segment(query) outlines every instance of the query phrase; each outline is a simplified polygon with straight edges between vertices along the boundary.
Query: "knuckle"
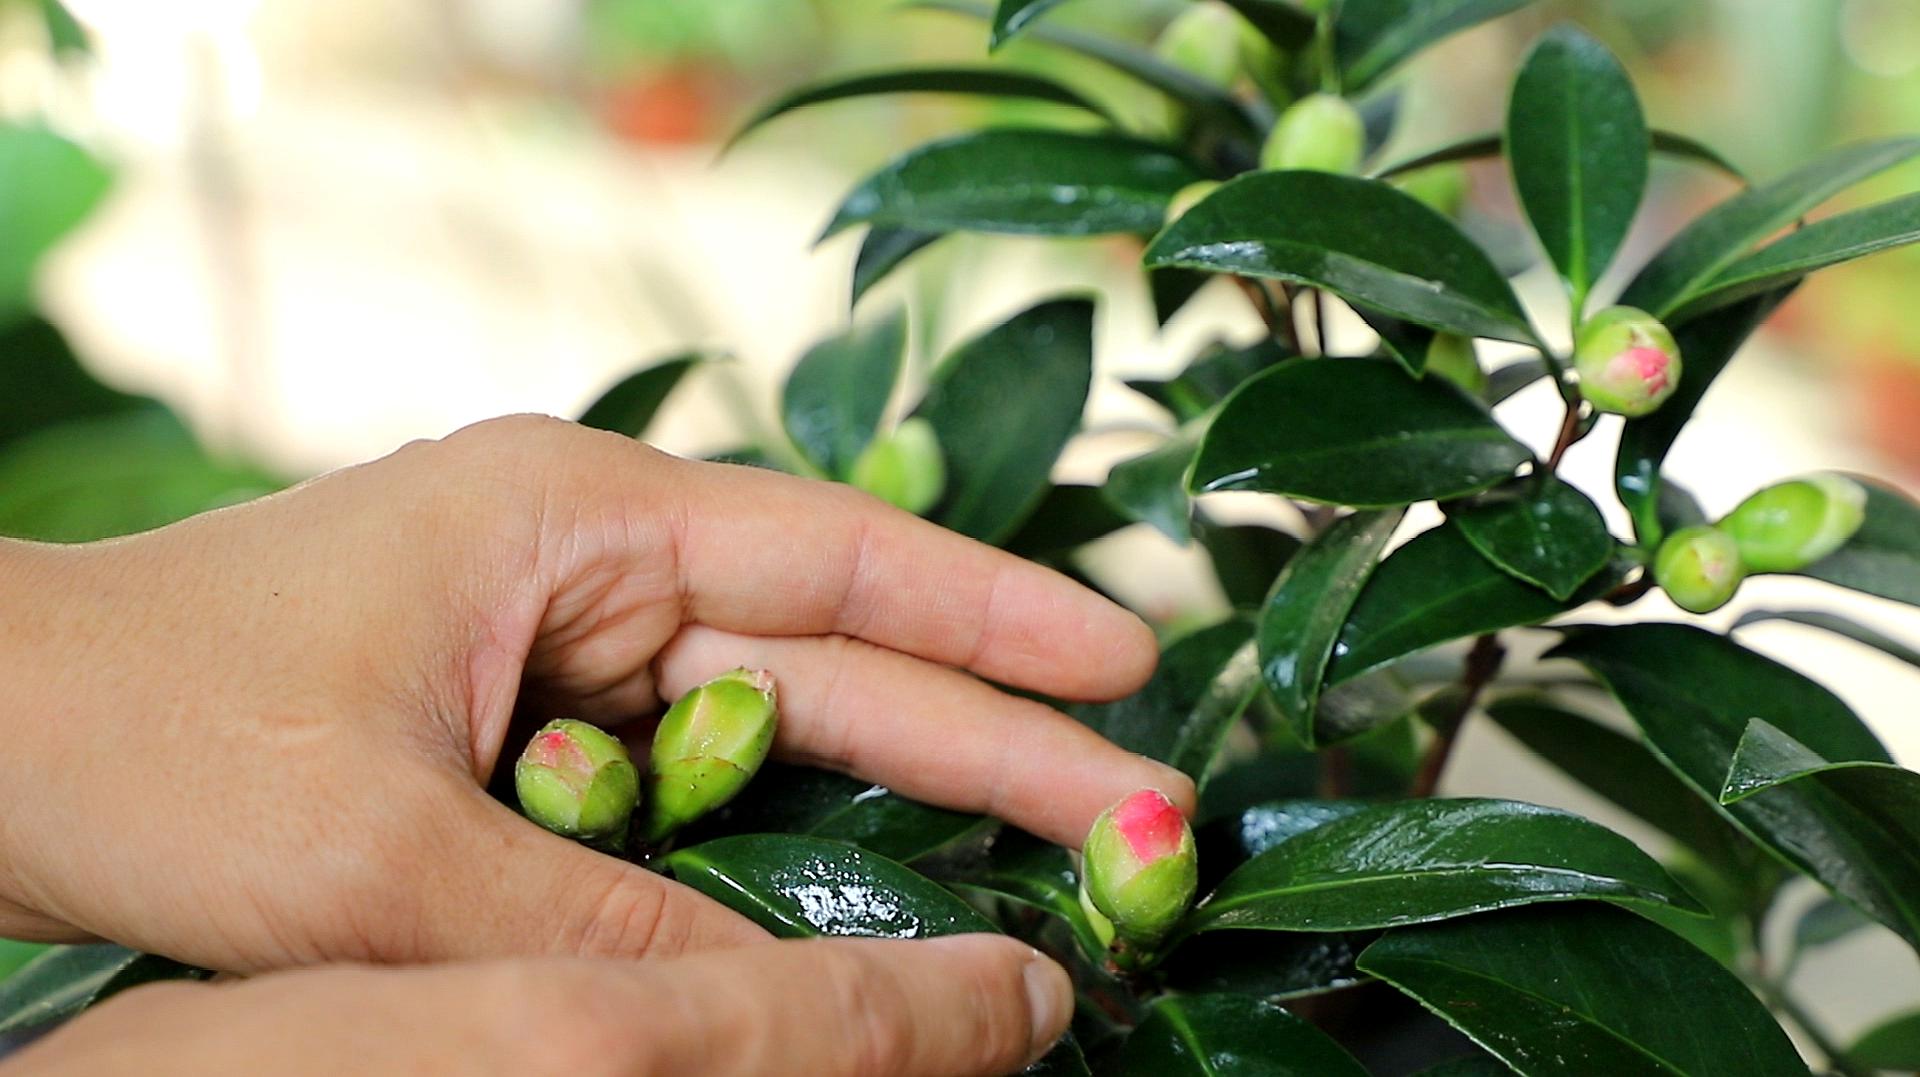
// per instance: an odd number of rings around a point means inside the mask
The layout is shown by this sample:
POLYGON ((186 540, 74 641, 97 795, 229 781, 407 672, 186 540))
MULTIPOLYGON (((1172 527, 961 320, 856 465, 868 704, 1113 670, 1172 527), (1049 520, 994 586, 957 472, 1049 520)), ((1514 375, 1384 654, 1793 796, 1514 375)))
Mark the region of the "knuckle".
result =
POLYGON ((667 955, 684 949, 692 933, 692 924, 683 902, 671 901, 665 886, 659 879, 636 870, 613 870, 600 896, 586 906, 584 921, 571 927, 572 936, 562 950, 582 956, 608 956, 667 955))

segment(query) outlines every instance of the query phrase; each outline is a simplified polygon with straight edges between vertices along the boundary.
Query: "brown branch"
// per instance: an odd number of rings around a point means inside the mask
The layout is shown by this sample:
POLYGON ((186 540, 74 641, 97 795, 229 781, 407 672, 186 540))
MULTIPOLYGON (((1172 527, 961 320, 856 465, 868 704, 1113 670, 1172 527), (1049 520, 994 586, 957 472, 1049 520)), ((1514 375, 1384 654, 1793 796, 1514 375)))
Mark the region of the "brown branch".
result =
POLYGON ((1546 465, 1548 471, 1556 471, 1569 448, 1580 439, 1580 408, 1577 399, 1567 401, 1562 424, 1546 465))
POLYGON ((1477 704, 1486 687, 1494 680, 1503 664, 1506 652, 1495 633, 1487 633, 1477 637, 1464 662, 1459 687, 1459 698, 1452 712, 1434 724, 1439 735, 1423 759, 1415 781, 1413 792, 1416 797, 1430 797, 1434 794, 1457 740, 1460 729, 1477 704))

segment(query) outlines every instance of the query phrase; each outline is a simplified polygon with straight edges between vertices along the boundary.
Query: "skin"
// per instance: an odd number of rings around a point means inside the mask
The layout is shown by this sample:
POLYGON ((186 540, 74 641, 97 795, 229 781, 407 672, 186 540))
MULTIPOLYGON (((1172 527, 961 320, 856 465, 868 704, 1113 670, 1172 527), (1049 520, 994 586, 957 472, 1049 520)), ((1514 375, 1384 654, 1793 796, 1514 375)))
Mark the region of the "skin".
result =
POLYGON ((1130 791, 1153 786, 1190 812, 1193 787, 1179 772, 1120 750, 1054 710, 991 688, 986 679, 1067 699, 1116 699, 1143 684, 1158 654, 1150 631, 1130 614, 1050 571, 951 534, 843 486, 670 457, 627 439, 547 418, 517 417, 482 424, 273 496, 122 541, 74 547, 0 545, 0 677, 9 687, 10 751, 0 754, 0 936, 49 940, 105 938, 239 974, 351 961, 369 966, 266 975, 231 985, 139 988, 95 1010, 17 1056, 14 1066, 103 1070, 136 1056, 142 1070, 553 1069, 577 1059, 585 1072, 997 1073, 1018 1067, 1063 1030, 1072 1002, 1064 971, 1012 939, 784 942, 676 883, 543 832, 485 794, 513 722, 572 716, 616 729, 642 749, 662 702, 738 665, 772 672, 783 701, 775 756, 844 771, 944 806, 991 813, 1064 845, 1076 845, 1101 810, 1130 791))

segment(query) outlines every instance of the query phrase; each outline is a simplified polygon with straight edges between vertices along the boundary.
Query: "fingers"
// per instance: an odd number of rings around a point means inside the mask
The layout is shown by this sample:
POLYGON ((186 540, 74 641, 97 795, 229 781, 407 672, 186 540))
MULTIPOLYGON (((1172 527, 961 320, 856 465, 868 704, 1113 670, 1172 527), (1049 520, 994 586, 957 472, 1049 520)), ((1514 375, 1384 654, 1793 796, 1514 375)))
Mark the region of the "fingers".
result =
POLYGON ((1072 1011, 1072 989, 1063 969, 1026 945, 1000 936, 977 935, 925 940, 838 939, 779 943, 683 959, 635 972, 666 997, 670 1018, 656 1023, 651 1072, 735 1074, 797 1073, 831 1075, 845 1074, 987 1075, 1014 1072, 1045 1051, 1064 1031, 1072 1011))
POLYGON ((1037 702, 1012 697, 957 671, 845 637, 783 639, 743 636, 702 627, 685 630, 655 663, 662 690, 671 698, 730 668, 743 665, 772 671, 779 689, 781 717, 775 749, 785 759, 828 767, 887 785, 904 795, 958 809, 989 813, 1062 845, 1078 847, 1098 813, 1126 794, 1142 787, 1158 788, 1190 813, 1194 803, 1193 783, 1181 771, 1122 750, 1079 723, 1037 702))
POLYGON ((1150 674, 1158 654, 1151 631, 1131 613, 1052 571, 935 526, 843 486, 804 480, 753 468, 683 462, 677 551, 688 620, 742 633, 774 635, 845 634, 947 665, 964 667, 997 681, 1073 699, 1117 698, 1136 689, 1150 674))

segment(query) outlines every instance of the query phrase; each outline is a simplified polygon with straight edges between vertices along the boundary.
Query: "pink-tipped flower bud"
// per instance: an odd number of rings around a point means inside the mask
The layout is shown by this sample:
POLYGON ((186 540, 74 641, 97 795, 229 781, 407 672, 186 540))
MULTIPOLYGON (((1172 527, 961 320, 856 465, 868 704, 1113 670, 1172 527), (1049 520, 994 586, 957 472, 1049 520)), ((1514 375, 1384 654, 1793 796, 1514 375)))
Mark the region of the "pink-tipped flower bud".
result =
POLYGON ((1653 316, 1632 307, 1616 306, 1600 312, 1583 324, 1577 336, 1574 359, 1582 396, 1598 410, 1630 417, 1644 416, 1656 410, 1677 390, 1682 373, 1681 356, 1671 332, 1653 316))
POLYGON ((1364 121, 1356 108, 1344 98, 1334 94, 1320 93, 1301 98, 1283 112, 1263 145, 1260 167, 1270 170, 1310 170, 1349 175, 1358 172, 1364 154, 1366 137, 1364 121))
POLYGON ((776 690, 770 673, 740 668, 724 674, 688 692, 670 708, 658 726, 650 754, 648 797, 643 836, 656 843, 689 823, 727 803, 743 789, 768 756, 777 724, 776 690))
POLYGON ((1732 598, 1745 574, 1739 548, 1732 537, 1717 528, 1703 525, 1681 529, 1667 537, 1656 552, 1653 568, 1654 578, 1675 604, 1694 613, 1707 613, 1719 608, 1732 598))
POLYGON ((623 841, 639 797, 639 775, 624 745, 611 735, 585 722, 561 720, 549 723, 536 734, 515 765, 516 792, 525 816, 554 833, 585 841, 623 841))
POLYGON ((1752 494, 1718 525, 1736 541, 1743 562, 1750 572, 1794 572, 1835 552, 1858 531, 1865 519, 1866 491, 1859 483, 1838 474, 1816 474, 1772 485, 1752 494))
POLYGON ((1165 936, 1185 913, 1197 889, 1197 859, 1193 835, 1181 811, 1158 791, 1145 788, 1119 801, 1096 819, 1083 848, 1082 882, 1091 905, 1108 920, 1122 939, 1149 948, 1165 936))
POLYGON ((912 418, 903 422, 890 434, 875 438, 855 460, 848 478, 851 484, 909 512, 922 513, 934 506, 945 491, 946 477, 944 456, 932 424, 924 418, 912 418))

